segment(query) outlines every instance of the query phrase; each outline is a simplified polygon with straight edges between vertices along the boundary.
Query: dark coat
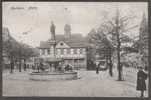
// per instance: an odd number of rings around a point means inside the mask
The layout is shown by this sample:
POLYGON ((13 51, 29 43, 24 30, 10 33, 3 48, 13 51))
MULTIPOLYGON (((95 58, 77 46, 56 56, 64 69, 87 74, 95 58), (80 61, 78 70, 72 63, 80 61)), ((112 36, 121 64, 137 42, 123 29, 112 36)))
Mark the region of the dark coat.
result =
POLYGON ((142 91, 142 90, 146 90, 146 85, 145 81, 147 78, 147 74, 143 71, 138 71, 137 76, 137 85, 136 89, 142 91))
POLYGON ((100 67, 96 66, 96 74, 99 74, 99 68, 100 67))

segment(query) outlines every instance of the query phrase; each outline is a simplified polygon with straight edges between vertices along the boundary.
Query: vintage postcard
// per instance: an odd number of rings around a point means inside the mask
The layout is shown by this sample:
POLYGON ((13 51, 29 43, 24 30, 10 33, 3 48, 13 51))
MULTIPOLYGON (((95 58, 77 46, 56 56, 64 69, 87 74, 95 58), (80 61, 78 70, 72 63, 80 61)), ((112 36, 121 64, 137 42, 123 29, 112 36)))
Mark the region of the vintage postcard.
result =
POLYGON ((148 53, 148 2, 2 2, 2 22, 3 53, 3 70, 2 74, 3 82, 2 96, 27 97, 80 97, 134 97, 141 98, 148 97, 149 70, 148 53))

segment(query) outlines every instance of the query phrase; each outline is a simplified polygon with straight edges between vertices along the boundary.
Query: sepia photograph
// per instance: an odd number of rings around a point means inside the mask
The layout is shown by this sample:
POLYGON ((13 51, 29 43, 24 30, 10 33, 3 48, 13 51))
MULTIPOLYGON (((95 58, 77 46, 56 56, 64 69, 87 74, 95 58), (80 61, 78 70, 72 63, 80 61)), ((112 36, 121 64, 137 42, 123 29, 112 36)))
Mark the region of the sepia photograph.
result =
POLYGON ((2 66, 2 96, 13 97, 129 97, 144 98, 149 97, 149 83, 148 40, 148 2, 2 2, 2 66))

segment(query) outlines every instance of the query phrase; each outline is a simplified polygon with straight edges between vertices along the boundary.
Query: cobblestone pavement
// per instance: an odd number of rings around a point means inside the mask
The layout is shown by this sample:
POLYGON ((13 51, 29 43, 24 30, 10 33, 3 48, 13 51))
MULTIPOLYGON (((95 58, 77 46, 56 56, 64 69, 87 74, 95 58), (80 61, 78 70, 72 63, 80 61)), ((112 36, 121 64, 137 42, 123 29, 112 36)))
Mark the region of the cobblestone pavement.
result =
MULTIPOLYGON (((76 80, 56 81, 32 81, 28 79, 28 76, 31 71, 25 72, 17 72, 17 71, 12 74, 6 73, 8 72, 3 73, 3 96, 60 96, 79 97, 139 97, 140 94, 139 91, 136 91, 136 83, 135 85, 136 79, 136 70, 130 69, 125 69, 124 76, 125 81, 116 81, 117 79, 117 74, 115 74, 116 70, 114 70, 114 77, 110 77, 108 74, 108 71, 101 71, 98 75, 94 72, 96 71, 78 71, 78 79, 76 80)), ((147 92, 145 92, 145 96, 147 96, 147 92)))

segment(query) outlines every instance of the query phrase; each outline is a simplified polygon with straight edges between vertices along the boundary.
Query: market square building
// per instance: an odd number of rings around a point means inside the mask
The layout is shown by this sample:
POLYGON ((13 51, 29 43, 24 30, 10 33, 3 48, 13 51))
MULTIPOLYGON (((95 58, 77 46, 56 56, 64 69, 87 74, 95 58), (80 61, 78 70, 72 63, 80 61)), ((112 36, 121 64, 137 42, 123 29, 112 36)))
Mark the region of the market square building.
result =
POLYGON ((65 64, 69 64, 73 66, 73 69, 87 69, 87 47, 88 45, 85 37, 82 36, 82 34, 76 34, 71 33, 71 29, 70 25, 66 24, 64 27, 64 34, 55 34, 55 26, 52 26, 55 24, 51 24, 53 25, 50 27, 54 27, 53 33, 51 29, 50 28, 51 34, 51 38, 46 41, 42 41, 40 42, 39 51, 40 55, 39 57, 43 59, 45 62, 48 59, 59 58, 63 59, 65 64))

